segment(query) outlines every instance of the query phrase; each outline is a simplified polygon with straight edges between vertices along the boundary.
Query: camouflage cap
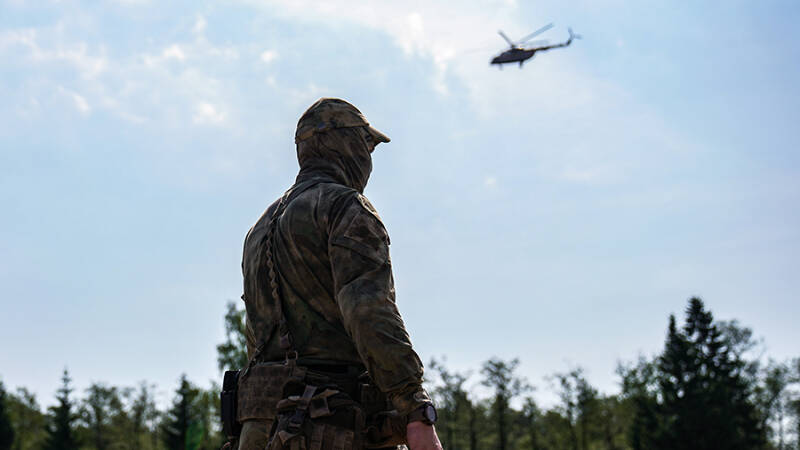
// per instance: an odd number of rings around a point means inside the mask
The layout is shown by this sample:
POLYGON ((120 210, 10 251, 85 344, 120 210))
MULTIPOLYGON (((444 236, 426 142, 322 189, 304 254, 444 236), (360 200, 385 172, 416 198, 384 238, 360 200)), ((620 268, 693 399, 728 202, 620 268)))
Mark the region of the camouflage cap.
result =
POLYGON ((344 100, 335 98, 321 98, 313 104, 303 113, 298 122, 295 137, 295 143, 310 138, 314 133, 322 132, 337 128, 364 127, 373 135, 377 142, 390 142, 390 138, 375 128, 371 126, 364 116, 355 106, 344 100))

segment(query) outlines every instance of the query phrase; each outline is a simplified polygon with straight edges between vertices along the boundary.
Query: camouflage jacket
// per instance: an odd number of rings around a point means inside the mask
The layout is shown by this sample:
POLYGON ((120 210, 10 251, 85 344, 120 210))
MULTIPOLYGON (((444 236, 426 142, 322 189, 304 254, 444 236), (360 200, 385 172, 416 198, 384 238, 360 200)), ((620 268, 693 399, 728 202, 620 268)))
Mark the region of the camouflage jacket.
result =
MULTIPOLYGON (((353 185, 363 188, 366 178, 360 184, 351 182, 346 172, 329 161, 316 159, 303 167, 295 185, 305 189, 291 199, 277 222, 273 244, 273 258, 276 264, 284 315, 302 363, 339 363, 366 366, 378 387, 388 396, 399 413, 406 414, 430 399, 421 386, 423 366, 411 343, 396 305, 387 231, 373 206, 353 185)), ((271 292, 265 254, 265 242, 269 223, 278 206, 277 200, 265 212, 247 234, 242 263, 247 320, 248 348, 249 355, 263 361, 283 360, 286 353, 279 345, 278 318, 271 292)))

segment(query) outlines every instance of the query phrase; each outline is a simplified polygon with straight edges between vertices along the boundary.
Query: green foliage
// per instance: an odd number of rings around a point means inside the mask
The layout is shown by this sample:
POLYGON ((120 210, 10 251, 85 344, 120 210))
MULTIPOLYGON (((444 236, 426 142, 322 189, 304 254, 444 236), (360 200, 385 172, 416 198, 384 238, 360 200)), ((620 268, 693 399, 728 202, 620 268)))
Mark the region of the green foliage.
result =
POLYGON ((197 399, 195 406, 199 419, 198 423, 202 434, 199 447, 198 448, 204 450, 215 450, 221 448, 225 441, 219 421, 220 413, 220 398, 219 393, 221 389, 216 383, 212 383, 210 390, 201 390, 197 399))
POLYGON ((141 382, 136 390, 132 389, 127 391, 127 395, 130 399, 130 404, 128 416, 130 422, 128 430, 129 434, 126 440, 130 445, 130 450, 136 450, 157 448, 159 443, 158 434, 158 423, 160 415, 156 408, 155 401, 153 397, 154 386, 150 385, 145 382, 141 382))
POLYGON ((519 360, 515 358, 507 362, 497 358, 492 358, 483 364, 481 372, 484 376, 482 384, 494 390, 494 395, 492 411, 496 425, 497 441, 497 449, 504 450, 509 447, 509 435, 510 431, 509 422, 509 415, 510 403, 513 398, 532 389, 524 379, 513 374, 519 365, 519 360))
POLYGON ((186 375, 182 375, 171 408, 165 413, 161 426, 162 438, 167 450, 208 450, 220 448, 223 440, 218 424, 219 410, 219 386, 213 385, 210 391, 205 391, 195 386, 187 380, 186 375))
POLYGON ((778 449, 783 449, 787 440, 785 425, 785 420, 791 400, 788 388, 792 383, 792 371, 790 365, 786 363, 780 363, 770 360, 767 366, 761 372, 761 382, 756 385, 755 392, 755 400, 760 413, 761 421, 761 428, 767 430, 772 441, 776 443, 778 449))
POLYGON ((87 390, 87 395, 79 410, 80 423, 85 433, 81 441, 87 443, 88 447, 97 450, 106 450, 110 448, 113 441, 117 440, 123 432, 121 424, 126 422, 127 417, 117 388, 94 382, 87 390))
POLYGON ((526 447, 532 450, 540 450, 542 447, 542 412, 532 397, 526 397, 523 404, 522 413, 524 431, 527 435, 528 442, 526 447))
POLYGON ((632 417, 629 405, 619 396, 614 395, 608 396, 601 395, 586 379, 582 369, 578 368, 566 373, 557 373, 552 378, 557 382, 559 396, 561 403, 554 408, 543 413, 529 400, 523 406, 526 417, 536 417, 536 421, 530 419, 528 423, 534 427, 530 430, 526 448, 537 449, 599 449, 620 450, 629 448, 626 434, 632 417))
POLYGON ((467 375, 448 371, 442 363, 432 359, 428 367, 437 374, 441 383, 432 389, 431 393, 437 405, 437 410, 440 417, 439 422, 439 432, 443 445, 449 448, 475 448, 469 442, 476 442, 478 436, 471 432, 470 421, 476 419, 474 407, 467 394, 464 385, 468 377, 467 375))
MULTIPOLYGON (((759 344, 751 330, 734 321, 716 322, 699 299, 691 299, 683 327, 670 317, 664 349, 656 358, 643 358, 617 366, 621 389, 618 395, 605 395, 592 386, 580 367, 549 377, 559 402, 546 408, 526 394, 533 388, 515 373, 520 361, 492 358, 483 364, 479 380, 471 382, 471 372, 458 373, 445 367, 444 360, 429 363, 428 388, 437 405, 440 418, 437 428, 445 449, 607 450, 741 448, 787 450, 798 447, 800 434, 800 358, 790 362, 760 361, 759 344), (479 396, 475 388, 482 384, 491 394, 479 396)), ((195 386, 183 374, 168 411, 159 411, 154 400, 155 386, 143 382, 135 387, 116 387, 101 383, 92 384, 81 399, 72 399, 69 376, 65 370, 56 405, 43 414, 33 395, 22 387, 13 394, 4 394, 0 384, 0 443, 4 410, 16 434, 10 448, 17 450, 80 448, 85 449, 164 450, 210 450, 220 448, 223 441, 219 423, 219 386, 213 383, 208 390, 195 386)), ((230 303, 226 316, 227 343, 218 347, 221 367, 239 367, 246 359, 243 312, 230 303)))
POLYGON ((46 416, 41 412, 34 395, 24 388, 17 388, 17 394, 12 394, 7 397, 7 403, 10 419, 15 431, 15 438, 12 446, 12 450, 25 450, 42 449, 46 435, 46 416))
POLYGON ((50 421, 47 431, 47 436, 44 446, 45 450, 78 450, 78 443, 75 433, 75 428, 76 416, 74 412, 74 405, 70 397, 72 390, 70 385, 71 381, 67 369, 64 369, 62 377, 62 385, 57 394, 58 405, 50 408, 50 421))
POLYGON ((15 439, 15 432, 10 419, 7 406, 7 394, 4 386, 2 382, 0 382, 0 450, 10 450, 15 439))
POLYGON ((628 425, 627 429, 628 441, 633 450, 641 450, 654 448, 655 444, 652 438, 660 433, 660 425, 657 415, 657 400, 658 384, 656 364, 641 357, 636 363, 627 365, 620 363, 617 368, 617 373, 621 379, 621 387, 620 400, 626 406, 625 411, 631 413, 627 421, 628 425))
POLYGON ((221 371, 228 370, 237 370, 245 367, 248 362, 245 330, 246 332, 245 309, 238 309, 236 303, 232 302, 227 302, 227 311, 224 318, 225 331, 226 335, 225 340, 222 344, 217 345, 218 360, 218 366, 221 371))
POLYGON ((718 327, 700 299, 692 298, 686 311, 685 325, 679 330, 674 316, 670 316, 664 351, 652 365, 642 361, 638 366, 620 370, 623 380, 623 395, 637 410, 630 427, 630 444, 635 449, 732 449, 753 449, 764 448, 766 442, 763 424, 753 401, 755 388, 748 369, 755 366, 746 363, 741 357, 750 347, 750 331, 737 326, 735 322, 725 324, 726 335, 718 327))
POLYGON ((162 424, 163 436, 163 440, 168 450, 175 450, 194 449, 198 447, 191 446, 195 439, 197 434, 197 427, 191 427, 199 421, 194 411, 194 403, 200 391, 189 382, 184 373, 181 377, 171 409, 167 411, 162 424))
POLYGON ((557 373, 552 377, 557 383, 560 403, 557 409, 564 419, 557 427, 563 428, 563 436, 559 439, 550 438, 551 445, 561 445, 561 448, 586 450, 598 447, 612 449, 626 448, 626 440, 625 436, 629 422, 632 416, 629 412, 629 405, 616 396, 603 396, 593 387, 585 377, 583 369, 576 368, 566 373, 557 373))

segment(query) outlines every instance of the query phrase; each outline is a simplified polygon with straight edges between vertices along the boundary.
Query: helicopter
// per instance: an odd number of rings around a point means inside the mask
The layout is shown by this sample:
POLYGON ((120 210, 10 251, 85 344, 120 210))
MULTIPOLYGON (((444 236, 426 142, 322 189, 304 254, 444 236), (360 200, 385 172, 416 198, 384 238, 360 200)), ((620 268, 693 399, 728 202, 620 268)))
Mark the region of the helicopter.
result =
POLYGON ((489 65, 497 65, 502 69, 503 64, 518 62, 521 69, 524 62, 533 57, 536 52, 544 51, 556 48, 566 47, 570 45, 574 39, 580 39, 581 36, 573 34, 572 29, 568 28, 569 36, 568 40, 562 43, 551 45, 547 45, 547 41, 537 41, 531 44, 545 44, 528 48, 522 46, 534 37, 548 30, 554 26, 550 23, 528 35, 516 42, 511 41, 502 31, 497 31, 510 46, 510 49, 505 51, 492 59, 489 65))

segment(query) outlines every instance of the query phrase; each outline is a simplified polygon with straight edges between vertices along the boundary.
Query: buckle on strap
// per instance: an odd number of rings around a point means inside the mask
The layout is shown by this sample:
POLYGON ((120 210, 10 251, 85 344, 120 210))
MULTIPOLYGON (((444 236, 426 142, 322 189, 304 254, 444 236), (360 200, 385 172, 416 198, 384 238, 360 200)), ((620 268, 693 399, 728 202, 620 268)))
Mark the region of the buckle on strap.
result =
POLYGON ((287 423, 287 431, 294 433, 298 432, 305 419, 306 413, 314 393, 317 389, 316 386, 306 385, 303 395, 297 400, 297 404, 294 413, 287 423))

